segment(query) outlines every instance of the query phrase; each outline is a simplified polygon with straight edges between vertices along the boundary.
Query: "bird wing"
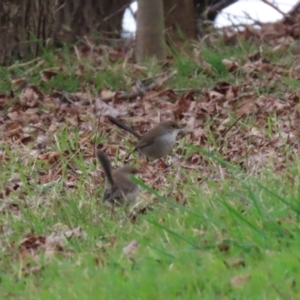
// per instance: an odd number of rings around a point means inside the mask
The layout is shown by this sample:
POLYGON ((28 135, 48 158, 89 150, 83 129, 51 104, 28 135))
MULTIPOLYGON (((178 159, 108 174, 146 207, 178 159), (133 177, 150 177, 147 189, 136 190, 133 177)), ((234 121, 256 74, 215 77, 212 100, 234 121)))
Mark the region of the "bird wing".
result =
POLYGON ((153 144, 155 141, 157 137, 151 136, 149 137, 147 134, 147 132, 137 143, 135 146, 135 150, 144 148, 153 144))
POLYGON ((106 201, 111 197, 112 193, 112 189, 108 188, 109 189, 105 189, 104 192, 102 200, 104 203, 106 201))
POLYGON ((126 200, 128 195, 134 192, 137 187, 137 185, 128 178, 123 177, 118 180, 119 179, 115 178, 116 184, 109 189, 107 189, 104 193, 103 201, 106 202, 111 202, 118 205, 123 205, 126 200))

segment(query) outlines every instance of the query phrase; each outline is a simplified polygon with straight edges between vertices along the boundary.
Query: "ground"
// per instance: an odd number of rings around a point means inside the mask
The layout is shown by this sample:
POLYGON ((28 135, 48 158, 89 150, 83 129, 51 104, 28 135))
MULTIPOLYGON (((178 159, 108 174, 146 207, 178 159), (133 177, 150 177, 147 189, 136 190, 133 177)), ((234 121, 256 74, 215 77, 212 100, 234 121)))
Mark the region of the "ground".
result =
POLYGON ((130 53, 98 45, 53 51, 45 50, 44 55, 33 61, 16 63, 8 68, 1 68, 0 126, 1 198, 1 297, 8 299, 195 299, 299 299, 299 204, 299 58, 296 39, 280 27, 270 25, 262 30, 247 30, 243 33, 212 34, 191 49, 179 53, 173 51, 164 65, 149 60, 143 67, 132 64, 130 53), (129 163, 141 171, 137 182, 144 188, 134 207, 117 209, 113 212, 101 203, 104 175, 95 157, 95 148, 101 148, 110 158, 114 168, 129 163), (164 119, 174 119, 186 127, 186 132, 180 136, 172 153, 162 162, 157 161, 147 162, 145 158, 135 153, 126 158, 134 146, 135 138, 108 123, 107 114, 117 117, 142 134, 164 119))

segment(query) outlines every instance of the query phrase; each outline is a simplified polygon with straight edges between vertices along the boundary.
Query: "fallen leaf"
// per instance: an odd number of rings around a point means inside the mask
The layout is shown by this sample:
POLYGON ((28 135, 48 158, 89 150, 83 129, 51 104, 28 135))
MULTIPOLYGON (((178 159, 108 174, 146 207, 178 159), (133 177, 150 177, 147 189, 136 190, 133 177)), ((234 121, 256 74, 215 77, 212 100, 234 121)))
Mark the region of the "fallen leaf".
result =
POLYGON ((133 255, 137 252, 139 245, 137 241, 136 240, 132 240, 134 241, 131 241, 128 245, 124 247, 122 251, 127 257, 132 258, 133 255))
POLYGON ((86 232, 82 230, 82 228, 78 226, 79 227, 76 227, 72 229, 66 230, 64 233, 65 236, 69 239, 73 237, 78 238, 85 238, 87 236, 86 232))
POLYGON ((231 286, 235 288, 241 288, 245 286, 248 282, 251 277, 250 273, 245 275, 239 275, 234 277, 230 279, 231 286))
POLYGON ((225 258, 224 262, 229 268, 244 267, 245 265, 245 260, 241 257, 234 257, 226 259, 225 258))
POLYGON ((28 81, 27 82, 27 78, 23 77, 23 78, 16 79, 11 81, 12 87, 14 89, 24 88, 26 85, 28 81))
POLYGON ((206 231, 200 230, 196 228, 193 228, 193 232, 197 235, 202 237, 206 235, 206 231))
POLYGON ((40 71, 40 74, 42 81, 47 82, 52 78, 58 75, 58 72, 53 70, 54 69, 47 69, 40 71))
POLYGON ((230 72, 235 70, 239 68, 239 64, 237 62, 227 59, 223 59, 222 62, 223 64, 230 72))
POLYGON ((19 97, 20 104, 24 107, 35 107, 39 105, 44 98, 44 94, 34 85, 30 84, 31 85, 27 85, 22 91, 19 97))

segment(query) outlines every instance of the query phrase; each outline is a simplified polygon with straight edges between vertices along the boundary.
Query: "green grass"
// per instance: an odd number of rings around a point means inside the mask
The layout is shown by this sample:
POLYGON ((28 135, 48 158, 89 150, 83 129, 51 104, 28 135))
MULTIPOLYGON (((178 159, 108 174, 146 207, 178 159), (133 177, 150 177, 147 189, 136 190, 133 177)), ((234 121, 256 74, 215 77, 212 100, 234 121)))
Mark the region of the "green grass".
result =
MULTIPOLYGON (((56 255, 51 259, 46 258, 41 251, 38 261, 31 264, 45 267, 36 275, 20 276, 20 260, 13 257, 17 250, 17 243, 8 251, 2 252, 1 296, 10 299, 62 299, 190 299, 197 297, 208 299, 222 298, 265 299, 286 297, 293 298, 299 294, 299 241, 297 237, 300 231, 297 221, 300 210, 299 203, 299 186, 294 186, 283 175, 277 176, 266 170, 257 180, 233 167, 230 178, 219 182, 208 181, 206 190, 192 183, 192 175, 186 175, 188 181, 183 187, 183 192, 187 197, 189 204, 183 207, 169 199, 161 198, 152 211, 140 217, 135 225, 126 220, 121 227, 117 225, 117 220, 124 217, 124 213, 121 209, 114 220, 109 219, 109 211, 99 204, 99 197, 90 196, 79 182, 74 191, 66 191, 62 197, 62 186, 54 186, 46 191, 48 205, 38 205, 42 189, 39 185, 27 186, 24 174, 28 175, 29 169, 18 170, 28 196, 23 204, 18 197, 11 194, 10 199, 19 204, 21 212, 21 218, 7 213, 1 217, 1 225, 5 228, 9 227, 11 232, 3 237, 2 243, 4 248, 20 240, 30 228, 38 235, 49 235, 58 222, 70 228, 81 226, 87 234, 86 238, 68 240, 65 248, 73 251, 71 256, 64 257, 64 253, 56 255), (132 262, 122 254, 122 248, 135 239, 140 244, 132 262), (230 281, 234 276, 251 275, 242 288, 232 287, 230 281), (237 265, 229 263, 239 258, 242 263, 237 265), (109 244, 110 239, 114 240, 113 245, 109 244), (203 236, 196 234, 201 231, 203 236)), ((290 172, 295 175, 295 180, 299 181, 299 163, 290 168, 290 172)), ((2 182, 14 166, 10 164, 2 170, 2 182)))
MULTIPOLYGON (((55 152, 59 157, 48 163, 32 155, 34 144, 23 145, 0 141, 1 154, 8 155, 8 160, 0 163, 0 190, 7 193, 2 201, 0 222, 1 234, 0 242, 1 248, 0 299, 11 299, 192 299, 297 299, 300 292, 299 240, 300 186, 299 173, 300 161, 288 146, 282 148, 282 157, 293 156, 293 162, 287 164, 285 171, 277 172, 271 159, 267 165, 254 174, 248 174, 238 166, 227 163, 218 152, 221 141, 209 130, 215 120, 207 120, 204 125, 208 138, 202 150, 184 142, 183 152, 186 158, 198 151, 211 170, 211 175, 200 185, 197 178, 206 176, 198 170, 183 170, 174 163, 166 176, 170 184, 156 191, 142 181, 138 181, 144 188, 143 195, 152 195, 151 210, 139 215, 135 223, 130 222, 127 210, 119 209, 112 218, 110 210, 101 204, 103 182, 95 172, 99 168, 92 157, 85 158, 84 149, 93 149, 95 143, 110 143, 109 136, 104 133, 96 136, 92 131, 90 141, 83 145, 81 139, 83 129, 62 121, 46 147, 45 152, 55 152), (27 258, 20 257, 19 244, 31 230, 37 236, 49 236, 55 232, 60 233, 79 226, 87 234, 81 237, 63 238, 63 250, 51 255, 42 249, 27 258), (121 250, 134 239, 140 244, 137 251, 130 260, 121 250), (238 276, 247 276, 239 288, 232 280, 238 276), (53 180, 40 183, 41 175, 53 175, 53 180), (14 186, 8 190, 7 184, 12 182, 13 177, 16 181, 14 186), (215 149, 214 154, 208 152, 209 147, 215 149), (175 176, 179 171, 181 181, 175 176), (224 177, 217 172, 222 169, 224 177), (73 184, 72 175, 77 179, 73 184)), ((40 82, 39 71, 57 66, 57 57, 51 53, 45 52, 45 64, 28 75, 30 81, 47 93, 53 88, 61 89, 69 93, 82 91, 84 85, 94 96, 103 87, 113 90, 128 90, 136 77, 146 78, 161 72, 161 67, 149 62, 146 70, 139 74, 132 74, 120 64, 105 65, 105 72, 86 71, 82 77, 74 74, 80 64, 66 50, 59 54, 65 59, 64 70, 47 83, 40 82)), ((197 65, 192 57, 176 55, 171 68, 178 70, 178 75, 170 79, 165 85, 174 88, 211 88, 219 81, 226 81, 232 84, 244 81, 240 74, 228 73, 221 62, 223 58, 235 57, 239 61, 246 61, 245 55, 255 50, 245 43, 239 47, 214 47, 214 52, 209 48, 204 48, 203 57, 213 67, 216 77, 208 75, 197 65)), ((27 66, 9 70, 0 68, 3 81, 0 87, 1 93, 10 90, 10 78, 26 76, 27 66)), ((273 134, 278 132, 276 116, 271 116, 265 134, 271 139, 273 134)), ((240 129, 250 129, 257 124, 250 116, 238 124, 240 129)), ((257 87, 257 95, 275 92, 272 86, 257 87)), ((297 88, 297 82, 291 79, 282 78, 282 82, 290 88, 297 88)), ((123 145, 126 149, 133 149, 126 141, 123 145)), ((90 121, 94 127, 97 121, 96 117, 90 121)), ((236 120, 233 116, 226 128, 236 120)), ((226 140, 223 149, 227 148, 226 140)))

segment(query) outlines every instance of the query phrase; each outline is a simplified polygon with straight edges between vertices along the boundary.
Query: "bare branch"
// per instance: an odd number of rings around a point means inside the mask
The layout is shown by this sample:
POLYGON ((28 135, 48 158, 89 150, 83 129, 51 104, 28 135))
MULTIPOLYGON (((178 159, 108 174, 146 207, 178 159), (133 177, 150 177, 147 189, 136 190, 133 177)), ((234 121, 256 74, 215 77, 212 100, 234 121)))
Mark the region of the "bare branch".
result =
POLYGON ((130 7, 131 3, 128 3, 122 6, 117 10, 113 13, 109 15, 104 18, 99 22, 96 24, 96 28, 97 27, 103 23, 109 20, 109 19, 113 17, 121 12, 122 12, 129 7, 130 7))
POLYGON ((298 3, 294 5, 294 7, 290 10, 288 14, 292 17, 293 16, 294 16, 299 13, 300 9, 300 1, 298 1, 298 3))
POLYGON ((280 10, 278 6, 273 3, 272 3, 267 0, 262 0, 262 2, 268 5, 274 9, 285 17, 287 14, 285 13, 281 10, 280 10))
POLYGON ((231 5, 232 4, 236 3, 239 0, 223 0, 219 2, 214 5, 210 6, 207 10, 206 15, 207 15, 220 12, 223 9, 231 5))

